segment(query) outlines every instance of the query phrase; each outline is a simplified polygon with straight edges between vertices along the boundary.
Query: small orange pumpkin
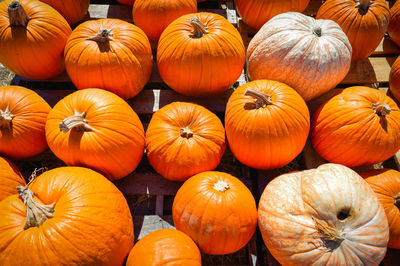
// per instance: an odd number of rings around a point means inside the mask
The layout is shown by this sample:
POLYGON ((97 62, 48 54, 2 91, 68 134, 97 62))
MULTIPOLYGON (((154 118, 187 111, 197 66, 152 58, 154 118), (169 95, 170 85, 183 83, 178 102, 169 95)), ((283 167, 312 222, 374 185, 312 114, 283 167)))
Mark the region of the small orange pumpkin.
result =
POLYGON ((391 69, 389 77, 389 84, 390 90, 394 97, 399 101, 400 101, 400 57, 398 57, 392 66, 391 69))
POLYGON ((87 13, 89 7, 90 1, 91 0, 39 0, 42 2, 46 3, 51 6, 59 12, 68 22, 71 25, 75 24, 84 18, 87 13))
POLYGON ((388 33, 392 41, 398 45, 399 47, 400 45, 400 2, 398 1, 396 1, 392 8, 390 10, 391 17, 388 29, 388 33))
POLYGON ((26 184, 25 180, 21 174, 18 169, 13 163, 8 160, 4 158, 0 157, 0 201, 1 201, 7 197, 15 194, 17 185, 18 186, 23 186, 26 184))

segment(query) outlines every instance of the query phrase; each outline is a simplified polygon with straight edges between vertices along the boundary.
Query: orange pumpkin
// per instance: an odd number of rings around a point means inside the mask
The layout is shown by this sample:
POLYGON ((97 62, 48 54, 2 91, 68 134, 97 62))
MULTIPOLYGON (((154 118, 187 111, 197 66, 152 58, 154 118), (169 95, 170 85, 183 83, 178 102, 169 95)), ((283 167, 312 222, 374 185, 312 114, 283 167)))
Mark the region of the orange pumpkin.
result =
POLYGON ((346 34, 352 46, 352 61, 355 61, 364 59, 374 52, 386 33, 389 24, 390 16, 389 8, 385 0, 362 0, 358 1, 354 0, 327 0, 322 5, 318 11, 316 18, 319 19, 329 19, 337 22, 346 34))
POLYGON ((201 255, 199 249, 190 237, 180 231, 172 229, 161 229, 152 232, 143 237, 133 248, 129 254, 126 266, 142 266, 165 265, 201 266, 201 255))
POLYGON ((67 21, 70 25, 76 24, 78 22, 84 18, 88 10, 90 2, 90 0, 39 0, 42 2, 46 3, 51 6, 59 12, 67 21))
POLYGON ((340 93, 333 97, 320 107, 313 115, 311 127, 311 137, 312 143, 316 151, 324 158, 330 162, 338 163, 351 167, 363 165, 369 165, 381 162, 393 156, 400 148, 400 111, 396 103, 389 97, 381 91, 366 87, 356 86, 345 89, 340 93))
POLYGON ((36 155, 44 151, 47 147, 45 136, 45 125, 47 116, 51 108, 48 103, 43 100, 40 96, 33 91, 19 86, 6 86, 0 88, 0 154, 4 154, 10 157, 17 158, 24 158, 36 155))
POLYGON ((133 6, 133 5, 135 1, 136 0, 117 0, 118 2, 123 4, 133 6))
POLYGON ((398 1, 396 1, 392 8, 390 10, 391 17, 388 29, 388 33, 392 41, 396 43, 399 47, 400 45, 400 2, 398 1))
POLYGON ((327 20, 317 20, 299 13, 291 12, 275 16, 264 25, 251 40, 247 49, 247 70, 249 75, 252 80, 267 79, 279 81, 284 83, 295 89, 306 101, 315 98, 333 88, 346 76, 350 68, 351 62, 351 53, 352 49, 347 37, 337 23, 327 20))
POLYGON ((63 52, 68 38, 71 33, 71 29, 66 20, 55 10, 51 7, 39 1, 23 0, 16 1, 10 0, 0 1, 0 62, 6 67, 18 75, 31 79, 47 79, 56 76, 64 71, 63 52))
POLYGON ((335 164, 324 164, 315 169, 308 170, 281 175, 270 182, 265 189, 260 199, 258 211, 258 223, 264 242, 271 253, 282 265, 378 265, 385 255, 389 234, 388 222, 382 206, 367 183, 354 171, 344 166, 335 164))
POLYGON ((197 0, 162 0, 164 1, 156 0, 136 0, 133 6, 133 19, 136 25, 142 29, 146 34, 150 40, 154 41, 158 41, 161 35, 164 30, 171 22, 180 17, 184 15, 197 12, 197 0))
POLYGON ((390 169, 380 169, 378 170, 373 170, 365 172, 360 174, 370 186, 373 190, 381 203, 385 211, 385 213, 388 219, 390 236, 389 237, 388 247, 396 249, 400 249, 400 172, 390 169))
POLYGON ((394 63, 391 68, 391 71, 389 77, 389 84, 390 90, 394 97, 399 101, 400 101, 400 57, 398 57, 394 63))
POLYGON ((122 99, 114 94, 100 89, 86 89, 84 90, 75 92, 67 96, 55 105, 49 114, 46 124, 46 138, 50 148, 57 157, 64 161, 67 165, 76 166, 86 166, 94 169, 102 173, 108 178, 113 180, 122 178, 132 172, 138 165, 142 157, 144 150, 144 130, 142 124, 137 115, 127 103, 122 99))
POLYGON ((144 32, 136 26, 124 21, 116 19, 100 19, 85 22, 81 24, 74 30, 69 39, 65 48, 65 62, 67 71, 73 83, 78 89, 93 88, 98 88, 110 91, 125 99, 136 96, 143 88, 148 81, 152 72, 153 62, 150 44, 144 32))
POLYGON ((213 171, 198 174, 192 177, 185 182, 178 191, 174 199, 172 210, 173 220, 177 229, 184 232, 196 242, 202 252, 209 254, 217 254, 221 255, 235 252, 245 246, 254 233, 257 225, 257 211, 254 198, 246 186, 239 180, 231 175, 225 173, 213 171))
POLYGON ((26 184, 25 180, 21 174, 18 169, 13 163, 8 160, 4 158, 0 157, 0 201, 1 201, 7 197, 12 195, 15 194, 17 185, 18 186, 23 186, 26 184))
POLYGON ((178 102, 174 102, 162 108, 155 113, 152 118, 147 129, 146 138, 147 155, 150 163, 156 171, 166 178, 172 180, 184 181, 195 174, 206 171, 215 169, 219 163, 225 150, 225 131, 221 122, 217 116, 204 107, 192 103, 178 102))
POLYGON ((96 172, 86 168, 76 167, 64 167, 51 170, 42 174, 31 183, 26 186, 19 186, 13 195, 0 202, 0 260, 3 265, 122 265, 133 245, 133 234, 132 217, 127 203, 121 192, 109 181, 103 176, 96 172), (16 250, 25 250, 16 257, 16 250))
POLYGON ((245 49, 240 34, 227 19, 217 14, 202 12, 183 16, 171 23, 161 35, 157 50, 157 63, 160 74, 164 82, 168 84, 174 90, 182 94, 192 96, 204 96, 217 94, 226 91, 238 78, 242 72, 245 61, 245 49))
POLYGON ((269 20, 273 17, 279 14, 287 12, 303 12, 311 0, 248 0, 235 0, 237 10, 240 16, 244 22, 251 27, 259 29, 269 20))
POLYGON ((243 163, 251 167, 261 169, 269 169, 282 167, 290 162, 302 151, 308 136, 310 125, 310 116, 307 106, 304 101, 298 93, 287 85, 276 81, 264 80, 257 80, 245 84, 236 89, 229 99, 226 110, 225 119, 225 128, 230 148, 237 159, 243 163))

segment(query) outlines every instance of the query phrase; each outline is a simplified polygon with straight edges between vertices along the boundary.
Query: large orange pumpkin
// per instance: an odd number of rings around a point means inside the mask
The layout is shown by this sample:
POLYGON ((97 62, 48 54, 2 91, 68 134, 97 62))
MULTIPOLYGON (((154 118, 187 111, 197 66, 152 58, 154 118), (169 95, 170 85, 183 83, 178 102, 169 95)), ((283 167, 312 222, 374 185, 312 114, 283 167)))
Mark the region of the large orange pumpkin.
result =
POLYGON ((329 19, 337 22, 346 34, 352 46, 352 61, 362 60, 368 57, 377 47, 383 38, 387 30, 389 24, 390 16, 389 8, 385 0, 362 0, 358 1, 354 0, 327 0, 322 5, 318 11, 316 18, 319 19, 329 19))
POLYGON ((313 115, 311 127, 311 137, 312 143, 316 151, 324 158, 330 162, 342 164, 351 167, 363 165, 369 165, 381 162, 393 156, 400 148, 400 111, 397 105, 392 99, 382 92, 378 90, 366 87, 358 86, 345 89, 340 93, 329 100, 318 109, 313 115))
POLYGON ((150 39, 157 42, 165 28, 173 21, 178 18, 184 15, 197 12, 197 1, 195 0, 136 0, 133 6, 133 19, 136 25, 142 29, 150 39))
POLYGON ((14 195, 16 191, 16 187, 18 186, 22 186, 26 185, 25 180, 21 174, 18 169, 13 163, 8 160, 4 158, 0 157, 0 201, 11 195, 14 195))
POLYGON ((72 33, 65 48, 65 62, 67 71, 73 83, 78 89, 93 88, 98 88, 110 91, 125 99, 136 96, 143 88, 148 81, 152 72, 153 62, 151 48, 149 41, 143 31, 136 26, 127 22, 116 19, 100 19, 85 22, 79 25, 72 33))
POLYGON ((147 155, 150 163, 155 169, 159 173, 167 179, 183 181, 198 173, 215 169, 219 163, 225 150, 225 131, 221 122, 217 116, 202 106, 191 103, 179 102, 174 102, 160 109, 153 116, 146 131, 146 145, 147 155))
POLYGON ((90 2, 90 0, 40 0, 40 1, 48 4, 58 11, 68 22, 71 26, 72 25, 78 22, 84 18, 88 10, 90 2))
POLYGON ((15 1, 11 0, 7 0, 0 3, 0 62, 9 69, 18 75, 32 79, 47 79, 57 75, 64 71, 63 51, 68 38, 71 33, 71 29, 66 20, 55 10, 51 7, 39 1, 23 0, 15 1))
POLYGON ((259 29, 269 20, 273 17, 279 14, 287 12, 302 12, 308 5, 310 0, 235 0, 236 7, 239 14, 243 21, 248 25, 254 28, 259 29))
POLYGON ((361 173, 360 175, 365 178, 367 182, 373 190, 381 203, 385 211, 385 213, 388 219, 390 233, 388 247, 398 249, 400 249, 400 172, 390 169, 380 169, 378 170, 373 170, 361 173))
POLYGON ((398 1, 396 1, 392 8, 390 10, 391 17, 388 29, 388 33, 392 41, 396 43, 399 47, 400 45, 400 2, 398 1))
POLYGON ((133 234, 132 217, 127 203, 121 192, 109 181, 103 176, 96 172, 86 168, 76 167, 63 167, 51 170, 42 174, 27 186, 19 186, 13 195, 0 202, 0 260, 2 265, 122 265, 133 245, 133 234), (18 250, 24 250, 21 254, 15 255, 18 250))
POLYGON ((0 154, 4 154, 10 157, 17 158, 22 158, 34 156, 44 151, 47 147, 45 136, 45 125, 47 116, 51 108, 48 103, 43 100, 40 96, 33 91, 19 86, 6 86, 0 88, 0 154))
POLYGON ((391 68, 391 71, 389 77, 389 84, 390 90, 394 97, 399 101, 400 101, 400 57, 398 57, 394 63, 391 68))
POLYGON ((173 89, 182 94, 192 96, 203 96, 221 93, 227 90, 238 78, 242 72, 245 61, 245 49, 240 34, 227 19, 217 14, 202 12, 183 16, 171 23, 161 35, 157 50, 157 63, 160 74, 163 80, 173 89))
POLYGON ((165 265, 201 266, 201 255, 199 249, 190 237, 180 231, 173 229, 161 229, 152 232, 143 237, 133 248, 129 254, 126 266, 142 266, 165 265))
POLYGON ((237 159, 243 163, 254 168, 263 169, 269 169, 282 167, 291 161, 302 151, 309 133, 310 123, 310 115, 306 104, 299 94, 294 90, 288 86, 280 82, 267 80, 257 80, 245 84, 236 89, 229 99, 226 110, 225 119, 225 125, 227 137, 230 148, 237 159))
POLYGON ((291 12, 275 16, 260 29, 249 44, 247 51, 247 70, 249 75, 252 80, 263 79, 269 79, 282 82, 294 88, 306 101, 314 98, 322 94, 335 87, 347 74, 350 68, 351 60, 351 46, 346 36, 337 23, 329 20, 317 20, 299 13, 291 12))
POLYGON ((172 212, 174 223, 177 229, 182 231, 191 237, 198 245, 201 251, 208 254, 217 254, 221 255, 235 252, 247 244, 251 238, 255 231, 257 223, 257 211, 254 198, 246 186, 239 180, 231 175, 225 173, 213 171, 208 171, 196 175, 187 180, 178 191, 175 197, 173 204, 172 212))
POLYGON ((315 169, 308 170, 281 175, 270 182, 265 189, 260 199, 258 211, 258 223, 264 242, 271 253, 282 265, 378 265, 385 255, 389 234, 388 222, 382 206, 367 183, 354 171, 344 166, 335 164, 324 164, 315 169))
POLYGON ((116 95, 106 91, 98 89, 87 89, 75 92, 67 96, 55 105, 49 114, 46 124, 46 138, 50 148, 57 157, 64 161, 67 165, 76 166, 86 166, 94 169, 102 173, 110 179, 119 179, 131 173, 138 165, 142 157, 144 150, 144 130, 142 124, 137 115, 125 101, 116 95))

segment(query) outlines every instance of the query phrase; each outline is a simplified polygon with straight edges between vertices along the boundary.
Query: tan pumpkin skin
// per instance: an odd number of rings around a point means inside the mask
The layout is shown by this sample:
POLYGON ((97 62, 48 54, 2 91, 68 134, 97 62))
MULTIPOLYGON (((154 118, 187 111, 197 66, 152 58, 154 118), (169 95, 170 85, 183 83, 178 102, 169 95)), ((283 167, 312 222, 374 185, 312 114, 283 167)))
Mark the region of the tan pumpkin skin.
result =
POLYGON ((388 33, 392 41, 396 43, 399 47, 400 45, 400 2, 398 1, 396 1, 392 8, 390 10, 391 17, 388 29, 388 33))
POLYGON ((389 77, 389 86, 390 90, 393 95, 397 100, 398 101, 400 101, 400 57, 398 57, 392 66, 389 77))
POLYGON ((18 186, 23 186, 26 184, 25 180, 21 174, 16 166, 10 161, 4 158, 0 157, 0 201, 1 201, 7 197, 15 194, 17 185, 18 186))
POLYGON ((72 25, 78 22, 84 18, 88 10, 90 2, 90 0, 40 0, 40 1, 48 4, 58 11, 67 21, 70 25, 72 25))
POLYGON ((324 93, 333 88, 342 81, 350 69, 352 48, 345 34, 337 23, 329 20, 317 20, 299 13, 289 12, 274 17, 263 26, 252 39, 247 49, 247 70, 249 75, 252 80, 266 79, 279 81, 288 85, 293 88, 307 101, 316 97, 324 93), (317 36, 320 30, 322 36, 317 36))
POLYGON ((354 171, 344 166, 335 164, 324 164, 315 169, 308 170, 281 175, 268 184, 261 197, 258 210, 258 223, 264 242, 271 254, 283 265, 379 265, 385 254, 389 236, 388 222, 382 206, 367 183, 354 171))

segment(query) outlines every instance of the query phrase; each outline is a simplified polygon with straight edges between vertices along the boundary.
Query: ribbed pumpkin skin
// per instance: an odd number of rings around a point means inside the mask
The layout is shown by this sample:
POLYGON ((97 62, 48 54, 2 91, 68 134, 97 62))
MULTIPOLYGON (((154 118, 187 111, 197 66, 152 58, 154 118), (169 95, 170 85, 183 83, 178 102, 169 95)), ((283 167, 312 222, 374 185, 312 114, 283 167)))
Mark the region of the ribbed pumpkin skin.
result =
POLYGON ((225 130, 221 122, 217 116, 207 109, 197 104, 181 102, 174 102, 162 108, 155 113, 152 118, 147 129, 146 136, 147 155, 150 163, 156 171, 166 178, 172 180, 183 181, 198 173, 215 169, 220 162, 226 147, 225 140, 225 130), (182 132, 187 127, 194 136, 188 137, 182 132))
POLYGON ((121 178, 132 172, 138 165, 143 155, 144 149, 144 131, 143 126, 137 115, 127 103, 117 96, 109 92, 98 89, 87 89, 75 92, 67 96, 55 105, 49 114, 46 124, 46 138, 50 148, 57 157, 64 161, 67 165, 76 166, 85 166, 101 172, 108 178, 112 180, 121 178), (93 129, 92 131, 79 131, 74 128, 66 133, 60 131, 59 124, 65 119, 74 114, 74 110, 80 113, 85 112, 88 123, 93 129))
POLYGON ((152 232, 143 237, 133 248, 129 254, 126 266, 142 266, 165 265, 201 266, 201 255, 199 249, 190 237, 180 231, 173 229, 161 229, 152 232))
POLYGON ((18 169, 13 163, 8 160, 4 158, 0 157, 0 201, 1 201, 7 197, 15 194, 17 185, 18 186, 23 186, 26 184, 25 180, 21 174, 18 169))
POLYGON ((168 25, 176 19, 184 15, 197 12, 197 1, 195 0, 136 0, 133 6, 133 17, 134 23, 144 31, 150 40, 154 41, 158 41, 162 33, 168 25))
POLYGON ((160 74, 164 82, 168 84, 174 90, 182 94, 190 96, 208 96, 218 94, 227 90, 238 78, 242 72, 245 61, 245 50, 242 39, 239 33, 228 20, 217 14, 202 12, 183 16, 171 23, 165 30, 161 36, 157 50, 157 63, 160 74), (207 26, 208 33, 199 38, 193 37, 193 27, 188 20, 194 17, 207 26))
POLYGON ((133 6, 133 5, 135 1, 136 0, 117 0, 118 2, 123 4, 133 6))
POLYGON ((100 19, 85 22, 81 24, 74 30, 69 39, 65 49, 65 62, 67 71, 73 83, 78 89, 93 88, 98 88, 110 91, 125 99, 136 96, 143 88, 148 81, 152 72, 153 62, 151 48, 149 41, 143 31, 136 26, 124 21, 116 19, 100 19), (112 30, 112 40, 103 43, 88 39, 98 34, 100 28, 112 30))
POLYGON ((292 87, 307 101, 316 97, 335 87, 347 74, 350 68, 351 60, 351 46, 346 36, 341 29, 335 22, 327 20, 317 20, 299 13, 291 12, 282 14, 276 16, 265 24, 258 32, 251 41, 247 49, 247 70, 251 80, 266 79, 280 81, 292 87), (322 37, 318 37, 314 32, 317 27, 321 28, 322 37))
POLYGON ((31 18, 28 23, 26 28, 21 26, 9 27, 8 5, 14 0, 7 0, 0 3, 0 62, 6 67, 18 75, 31 79, 47 79, 56 76, 64 71, 63 51, 68 38, 71 33, 71 29, 67 22, 61 15, 48 5, 39 1, 23 0, 19 0, 27 15, 31 18))
POLYGON ((400 101, 400 57, 398 57, 392 66, 391 71, 389 77, 389 84, 390 90, 394 97, 399 101, 400 101))
POLYGON ((3 87, 0 87, 0 110, 4 112, 7 108, 8 105, 10 113, 15 116, 12 120, 11 125, 11 130, 7 127, 1 125, 2 117, 0 114, 0 153, 14 158, 24 158, 36 155, 44 151, 47 147, 45 136, 45 125, 47 116, 51 108, 47 102, 43 100, 40 96, 33 91, 23 87, 17 86, 7 86, 3 87))
POLYGON ((225 173, 214 171, 208 171, 196 175, 187 180, 178 191, 174 199, 172 210, 173 219, 176 228, 191 237, 197 244, 202 252, 208 254, 216 254, 221 255, 235 252, 247 244, 253 235, 257 225, 257 211, 254 198, 246 186, 239 180, 231 175, 225 173), (221 181, 227 182, 229 188, 225 191, 217 191, 214 186, 221 181))
POLYGON ((58 11, 67 21, 70 25, 72 25, 78 22, 84 18, 88 10, 90 2, 90 0, 40 0, 40 1, 48 4, 58 11))
POLYGON ((279 14, 287 12, 303 12, 309 3, 309 0, 244 0, 235 0, 237 10, 240 16, 246 24, 254 28, 259 29, 269 20, 273 17, 279 14))
POLYGON ((43 204, 50 204, 55 202, 54 215, 38 227, 31 227, 24 231, 26 219, 26 206, 16 190, 14 195, 0 202, 0 255, 1 265, 112 265, 122 265, 133 245, 133 237, 132 217, 127 203, 121 192, 109 181, 103 176, 96 172, 86 168, 76 167, 63 167, 51 170, 40 175, 29 187, 33 192, 36 200, 40 199, 43 204), (15 252, 21 249, 25 251, 16 257, 15 252))
POLYGON ((345 89, 340 93, 329 100, 318 109, 314 114, 312 118, 311 129, 311 137, 312 143, 316 151, 324 158, 330 162, 342 164, 351 167, 363 165, 369 165, 381 162, 393 156, 400 148, 400 110, 394 101, 384 93, 378 90, 366 87, 358 86, 345 89), (373 109, 373 103, 385 103, 389 105, 391 109, 390 114, 386 115, 386 119, 380 117, 373 109))
POLYGON ((265 80, 257 80, 245 84, 236 89, 228 101, 225 116, 225 127, 228 141, 230 148, 237 159, 248 166, 259 169, 270 169, 282 167, 291 161, 302 151, 308 136, 310 125, 310 115, 306 104, 299 94, 294 90, 288 86, 280 82, 265 80), (255 98, 244 95, 248 87, 272 96, 272 105, 257 109, 253 108, 247 108, 245 107, 253 103, 255 98))
POLYGON ((390 233, 388 247, 396 249, 400 249, 400 181, 400 172, 390 169, 381 169, 377 170, 373 170, 361 173, 360 175, 365 178, 365 180, 370 186, 381 203, 385 211, 385 213, 388 219, 390 233), (393 201, 397 199, 398 206, 395 205, 393 201))
POLYGON ((352 46, 352 61, 356 61, 364 59, 374 52, 377 46, 378 46, 387 30, 390 19, 389 7, 384 0, 373 0, 369 6, 367 12, 363 11, 360 7, 356 7, 357 2, 354 0, 328 0, 319 8, 316 18, 319 19, 329 19, 337 22, 346 34, 352 46))
POLYGON ((392 41, 396 43, 399 47, 400 45, 400 2, 396 1, 392 8, 390 10, 391 17, 388 29, 388 33, 392 41))
POLYGON ((324 164, 315 169, 308 170, 281 175, 270 182, 265 189, 260 199, 258 211, 258 223, 264 242, 271 254, 283 265, 378 265, 385 255, 389 234, 388 223, 383 208, 372 190, 364 180, 355 172, 344 166, 333 164, 324 164), (342 239, 337 242, 328 238, 328 233, 342 239), (351 216, 345 217, 349 210, 351 216))

